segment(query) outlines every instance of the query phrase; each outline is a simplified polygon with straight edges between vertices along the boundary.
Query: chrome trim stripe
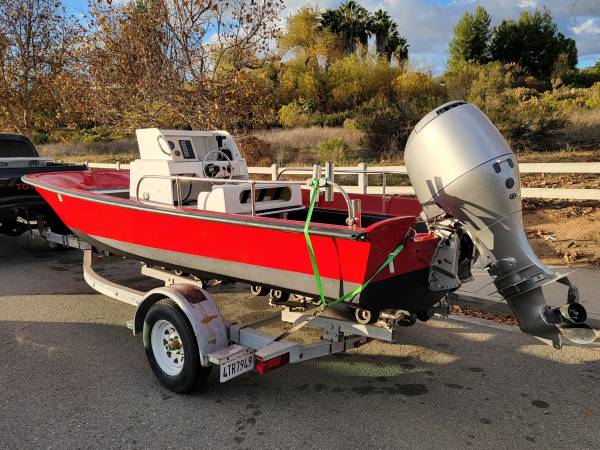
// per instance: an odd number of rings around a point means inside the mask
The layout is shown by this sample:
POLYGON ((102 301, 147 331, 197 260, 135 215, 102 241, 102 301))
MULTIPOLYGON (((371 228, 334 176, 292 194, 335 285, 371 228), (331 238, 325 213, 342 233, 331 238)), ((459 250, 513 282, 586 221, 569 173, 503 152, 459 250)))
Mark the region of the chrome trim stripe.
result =
MULTIPOLYGON (((207 257, 153 248, 83 233, 78 230, 72 230, 84 240, 92 244, 96 243, 101 248, 131 256, 142 261, 152 261, 180 268, 186 268, 196 271, 223 276, 251 283, 262 284, 277 287, 294 292, 317 296, 319 296, 314 276, 302 273, 207 257)), ((325 294, 328 298, 337 298, 359 286, 358 284, 336 279, 321 277, 325 294)))
MULTIPOLYGON (((142 205, 126 204, 116 199, 103 198, 53 186, 36 180, 32 180, 27 176, 23 176, 22 181, 33 186, 55 193, 82 200, 86 200, 94 202, 123 208, 174 216, 182 217, 199 220, 269 229, 280 231, 299 233, 303 232, 304 224, 278 224, 260 221, 253 218, 235 218, 237 219, 216 216, 201 210, 194 214, 188 213, 175 208, 168 210, 149 205, 142 205)), ((317 226, 311 226, 310 231, 311 235, 315 235, 353 240, 367 241, 367 233, 363 231, 344 229, 334 229, 317 226)))

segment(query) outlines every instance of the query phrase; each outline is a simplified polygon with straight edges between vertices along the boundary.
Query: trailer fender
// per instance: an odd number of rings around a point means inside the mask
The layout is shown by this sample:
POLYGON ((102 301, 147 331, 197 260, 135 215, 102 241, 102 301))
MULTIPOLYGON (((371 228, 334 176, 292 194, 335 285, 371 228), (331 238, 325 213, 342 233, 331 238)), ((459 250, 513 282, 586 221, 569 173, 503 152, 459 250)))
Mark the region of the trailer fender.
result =
POLYGON ((226 325, 214 299, 208 292, 196 286, 189 284, 177 284, 169 286, 155 288, 147 293, 137 307, 134 318, 133 334, 142 332, 146 315, 153 304, 163 299, 167 298, 175 302, 185 315, 191 324, 197 339, 202 365, 209 366, 208 353, 224 348, 228 345, 228 337, 226 325))

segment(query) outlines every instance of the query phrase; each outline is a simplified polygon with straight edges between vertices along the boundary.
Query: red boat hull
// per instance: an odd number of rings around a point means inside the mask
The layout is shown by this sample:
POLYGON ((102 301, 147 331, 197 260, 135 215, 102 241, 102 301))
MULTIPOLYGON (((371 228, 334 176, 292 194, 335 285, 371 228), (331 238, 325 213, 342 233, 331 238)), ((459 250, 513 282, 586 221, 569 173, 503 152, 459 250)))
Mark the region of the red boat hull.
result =
MULTIPOLYGON (((106 190, 129 190, 129 174, 125 171, 90 171, 86 172, 31 175, 24 180, 33 185, 70 229, 82 238, 97 247, 142 261, 199 274, 232 279, 274 287, 310 296, 319 296, 303 232, 304 221, 219 213, 188 208, 170 208, 150 206, 130 199, 107 194, 106 190)), ((346 226, 311 223, 311 237, 326 296, 335 299, 367 281, 392 251, 400 245, 416 222, 421 207, 413 198, 393 197, 386 204, 386 214, 397 216, 380 220, 366 228, 350 230, 346 226)), ((406 241, 405 249, 394 259, 393 263, 383 269, 355 301, 365 308, 376 310, 390 308, 417 311, 426 310, 444 294, 429 292, 427 278, 432 256, 438 237, 428 233, 420 233, 406 241)), ((381 196, 363 195, 362 199, 363 213, 382 214, 381 196)), ((322 203, 319 210, 343 210, 342 198, 335 197, 334 202, 322 203)))

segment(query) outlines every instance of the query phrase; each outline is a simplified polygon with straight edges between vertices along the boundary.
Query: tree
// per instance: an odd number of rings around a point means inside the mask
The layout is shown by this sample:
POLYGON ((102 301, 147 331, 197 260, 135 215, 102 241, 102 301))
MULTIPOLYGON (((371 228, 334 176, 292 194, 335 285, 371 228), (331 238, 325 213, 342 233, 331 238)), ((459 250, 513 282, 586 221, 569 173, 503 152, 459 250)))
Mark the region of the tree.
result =
POLYGON ((373 14, 369 23, 369 30, 375 37, 375 47, 378 55, 386 57, 389 63, 393 56, 399 64, 408 58, 408 45, 406 39, 400 35, 397 29, 397 24, 391 18, 387 12, 380 9, 373 14))
POLYGON ((472 63, 483 64, 489 60, 488 45, 491 33, 490 24, 491 19, 484 7, 478 6, 473 13, 466 12, 454 28, 454 36, 449 45, 449 55, 448 66, 451 71, 462 66, 466 63, 472 63))
POLYGON ((233 0, 226 2, 210 0, 139 0, 116 4, 102 3, 93 7, 87 46, 89 50, 87 55, 95 114, 94 119, 104 124, 115 125, 129 129, 150 124, 168 126, 241 130, 253 127, 270 115, 272 96, 266 95, 267 89, 272 89, 269 71, 269 47, 278 30, 275 25, 277 14, 282 4, 280 0, 259 2, 252 0, 233 0))
POLYGON ((286 31, 278 39, 278 45, 281 55, 291 54, 281 66, 275 95, 281 104, 288 104, 280 114, 288 118, 294 116, 294 120, 285 119, 286 126, 293 122, 298 122, 297 117, 308 120, 308 107, 325 108, 327 99, 326 70, 331 64, 342 56, 340 37, 329 29, 320 26, 321 13, 317 8, 303 7, 294 14, 288 17, 286 31))
POLYGON ((355 53, 359 46, 363 49, 367 49, 368 39, 370 34, 369 30, 370 22, 370 14, 366 9, 353 0, 350 0, 340 5, 336 10, 326 10, 323 14, 321 20, 321 27, 330 29, 332 32, 341 36, 343 44, 343 50, 345 54, 355 53))
POLYGON ((31 136, 36 129, 49 129, 65 118, 60 114, 62 101, 60 91, 71 79, 70 72, 77 61, 76 46, 80 41, 81 29, 72 17, 67 16, 60 2, 43 0, 13 0, 0 2, 0 99, 0 113, 3 126, 31 136))
POLYGON ((393 29, 395 32, 396 25, 387 12, 383 10, 379 9, 372 16, 370 23, 370 31, 375 35, 375 47, 378 54, 382 56, 388 56, 389 40, 393 29))
POLYGON ((321 12, 316 8, 308 6, 300 8, 295 14, 290 15, 287 19, 287 31, 278 37, 278 46, 280 50, 284 52, 291 51, 296 59, 302 59, 306 65, 317 65, 320 58, 324 59, 326 64, 331 60, 341 57, 341 45, 339 36, 331 32, 329 28, 320 27, 321 12))
POLYGON ((329 101, 330 111, 341 111, 354 109, 363 103, 375 97, 389 99, 393 98, 392 83, 404 70, 400 67, 393 67, 380 57, 373 55, 366 55, 362 56, 351 54, 337 61, 328 68, 327 75, 327 85, 331 88, 326 97, 329 101))
POLYGON ((557 28, 548 9, 541 11, 536 9, 534 13, 523 11, 517 21, 505 20, 499 25, 494 30, 490 46, 491 59, 506 63, 516 63, 525 69, 529 74, 541 79, 547 79, 551 76, 553 68, 560 54, 564 53, 569 66, 572 70, 577 64, 577 49, 574 41, 557 32, 557 28))
POLYGON ((402 36, 394 29, 389 39, 388 46, 388 51, 392 58, 394 58, 398 64, 398 65, 402 65, 404 61, 408 60, 408 48, 409 46, 406 39, 402 36))
POLYGON ((561 33, 558 33, 556 38, 557 42, 557 47, 558 55, 565 55, 564 57, 567 63, 568 67, 572 69, 575 68, 578 62, 578 53, 576 43, 573 39, 567 38, 561 33))

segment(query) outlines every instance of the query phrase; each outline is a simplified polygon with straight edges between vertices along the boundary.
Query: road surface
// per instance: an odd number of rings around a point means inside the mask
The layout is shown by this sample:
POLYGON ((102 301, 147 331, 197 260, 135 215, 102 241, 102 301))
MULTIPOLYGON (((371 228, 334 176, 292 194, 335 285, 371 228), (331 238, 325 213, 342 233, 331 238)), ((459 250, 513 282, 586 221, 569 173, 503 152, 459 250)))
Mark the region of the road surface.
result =
MULTIPOLYGON (((498 448, 597 448, 600 441, 600 351, 570 346, 558 352, 508 327, 494 327, 456 320, 434 320, 405 329, 402 346, 374 342, 350 353, 281 368, 266 375, 249 374, 223 385, 214 373, 203 390, 191 396, 178 396, 161 387, 149 371, 139 337, 132 336, 124 323, 133 316, 133 308, 93 292, 82 279, 80 252, 50 250, 42 242, 27 243, 27 239, 0 239, 0 448, 255 448, 498 448)), ((241 285, 227 285, 214 292, 227 316, 247 320, 272 312, 265 300, 249 296, 241 285)), ((140 287, 144 282, 136 277, 136 264, 123 262, 112 275, 140 287)))

